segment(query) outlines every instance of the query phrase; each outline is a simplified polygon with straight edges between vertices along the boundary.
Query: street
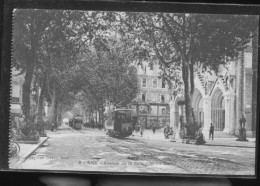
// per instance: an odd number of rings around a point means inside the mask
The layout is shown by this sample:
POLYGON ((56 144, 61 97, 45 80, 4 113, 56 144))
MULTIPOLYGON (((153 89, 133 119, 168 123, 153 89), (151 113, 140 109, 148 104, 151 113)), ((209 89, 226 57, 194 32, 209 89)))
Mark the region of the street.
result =
POLYGON ((185 144, 172 142, 161 137, 162 133, 153 134, 150 130, 145 131, 143 138, 137 133, 128 138, 122 139, 113 138, 106 136, 103 130, 92 129, 74 130, 69 128, 65 128, 54 132, 47 131, 49 138, 46 146, 41 147, 31 156, 27 160, 20 164, 14 168, 21 169, 27 169, 62 170, 89 171, 124 172, 166 173, 183 174, 205 174, 228 175, 254 175, 255 171, 255 142, 236 142, 234 138, 226 139, 217 139, 213 141, 207 141, 206 145, 185 144))

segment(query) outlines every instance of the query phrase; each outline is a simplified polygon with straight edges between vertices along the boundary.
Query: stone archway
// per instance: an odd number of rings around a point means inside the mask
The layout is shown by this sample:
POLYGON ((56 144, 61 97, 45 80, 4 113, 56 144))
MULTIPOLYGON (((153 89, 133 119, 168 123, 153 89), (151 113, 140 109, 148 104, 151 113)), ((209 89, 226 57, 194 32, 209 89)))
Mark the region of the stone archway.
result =
POLYGON ((179 105, 178 102, 180 101, 184 101, 184 96, 180 94, 181 95, 177 95, 176 98, 169 103, 170 107, 170 121, 171 127, 175 128, 173 129, 178 129, 179 127, 179 122, 181 114, 183 117, 184 113, 184 107, 183 105, 179 105))
POLYGON ((214 92, 212 96, 211 105, 211 121, 214 126, 216 131, 223 131, 225 127, 225 105, 223 93, 218 87, 214 92))
POLYGON ((204 126, 204 118, 203 105, 203 101, 201 92, 197 89, 196 88, 193 95, 192 106, 194 110, 195 119, 198 123, 200 125, 204 126))

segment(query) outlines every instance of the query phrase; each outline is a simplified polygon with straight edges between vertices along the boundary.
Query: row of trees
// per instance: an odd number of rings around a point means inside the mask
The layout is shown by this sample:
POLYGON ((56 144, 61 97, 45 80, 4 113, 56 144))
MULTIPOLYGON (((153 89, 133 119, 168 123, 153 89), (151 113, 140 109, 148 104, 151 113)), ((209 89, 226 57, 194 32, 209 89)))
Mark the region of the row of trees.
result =
POLYGON ((115 104, 123 103, 127 104, 135 97, 138 92, 138 81, 135 68, 130 60, 131 48, 128 47, 121 37, 117 36, 116 29, 111 29, 111 21, 105 18, 107 13, 68 11, 34 10, 14 10, 13 41, 13 66, 20 71, 20 74, 24 74, 23 95, 23 112, 27 124, 31 122, 30 107, 31 106, 30 99, 31 90, 35 87, 40 88, 38 107, 38 117, 41 118, 43 113, 43 102, 45 98, 50 104, 50 113, 49 118, 50 122, 55 123, 58 115, 73 107, 74 103, 80 101, 84 107, 90 111, 99 110, 103 110, 106 102, 111 102, 115 104), (77 96, 80 91, 82 96, 77 96))
POLYGON ((184 84, 186 116, 187 125, 193 126, 195 120, 191 103, 194 90, 194 73, 199 69, 210 72, 218 72, 220 64, 224 65, 237 58, 241 51, 245 49, 250 39, 256 35, 255 29, 258 23, 256 17, 237 15, 212 15, 177 13, 133 13, 129 12, 69 11, 31 10, 15 10, 14 15, 13 65, 25 75, 25 82, 23 86, 23 111, 26 117, 29 118, 30 102, 29 96, 32 85, 33 76, 36 84, 42 88, 39 104, 39 113, 41 116, 42 101, 45 97, 51 104, 53 119, 57 114, 58 103, 68 105, 72 93, 82 92, 79 100, 90 110, 97 110, 102 109, 106 100, 115 104, 122 102, 128 103, 138 94, 138 80, 136 76, 136 65, 141 65, 144 61, 149 62, 151 69, 155 63, 159 64, 162 72, 160 77, 173 88, 173 82, 180 82, 184 84))

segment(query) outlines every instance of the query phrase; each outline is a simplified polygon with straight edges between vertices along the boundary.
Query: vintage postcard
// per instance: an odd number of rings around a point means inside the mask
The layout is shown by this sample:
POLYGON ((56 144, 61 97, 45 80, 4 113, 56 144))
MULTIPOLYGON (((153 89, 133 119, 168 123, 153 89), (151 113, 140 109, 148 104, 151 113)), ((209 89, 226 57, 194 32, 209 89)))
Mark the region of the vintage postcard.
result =
POLYGON ((12 51, 10 120, 9 169, 14 170, 68 171, 97 172, 107 173, 185 175, 256 176, 256 138, 258 134, 256 121, 257 109, 258 37, 259 15, 233 14, 217 14, 186 12, 152 12, 84 10, 27 9, 17 8, 12 11, 12 51))

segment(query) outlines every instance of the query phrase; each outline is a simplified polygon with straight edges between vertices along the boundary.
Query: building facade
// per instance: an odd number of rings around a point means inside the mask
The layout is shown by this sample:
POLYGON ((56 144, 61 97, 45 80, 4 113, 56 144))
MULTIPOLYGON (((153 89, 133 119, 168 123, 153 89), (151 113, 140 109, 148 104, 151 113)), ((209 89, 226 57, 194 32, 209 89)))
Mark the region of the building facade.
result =
MULTIPOLYGON (((220 66, 219 74, 203 72, 199 70, 195 72, 195 76, 194 80, 195 86, 195 90, 192 99, 192 105, 196 122, 203 127, 203 131, 207 136, 208 134, 211 122, 215 127, 215 131, 221 131, 228 134, 239 134, 240 125, 239 121, 243 114, 246 119, 246 124, 245 128, 248 136, 254 136, 255 132, 255 122, 252 118, 256 110, 252 109, 253 100, 252 99, 252 92, 256 90, 257 85, 253 85, 253 67, 252 69, 253 60, 252 56, 253 54, 252 49, 250 46, 243 51, 235 61, 231 61, 227 66, 220 66)), ((150 128, 154 123, 164 126, 167 122, 177 131, 180 127, 180 119, 182 115, 185 120, 185 108, 184 104, 179 104, 184 102, 184 94, 182 83, 178 87, 179 91, 174 96, 169 89, 168 85, 163 82, 159 77, 160 70, 155 64, 153 70, 151 70, 146 63, 142 68, 138 66, 138 75, 140 87, 140 92, 135 100, 133 101, 132 108, 135 109, 139 119, 139 123, 144 125, 146 128, 150 128)))
MULTIPOLYGON (((193 95, 192 101, 195 117, 197 122, 202 125, 204 134, 208 135, 211 122, 215 127, 215 131, 222 131, 228 134, 238 134, 240 127, 239 120, 243 115, 246 119, 246 124, 245 128, 248 136, 254 136, 255 128, 252 124, 252 113, 257 111, 252 109, 252 92, 256 90, 257 85, 252 84, 253 71, 252 68, 252 48, 248 47, 245 51, 241 52, 239 58, 235 61, 230 62, 230 64, 226 66, 220 66, 220 71, 217 75, 213 73, 212 74, 196 72, 195 79, 195 91, 193 95)), ((178 94, 175 98, 170 101, 171 118, 170 123, 176 130, 180 128, 179 120, 178 118, 185 113, 183 105, 178 105, 178 100, 183 99, 183 94, 178 94)))
POLYGON ((24 80, 24 79, 22 75, 19 75, 19 72, 14 69, 12 69, 12 77, 11 94, 11 113, 16 114, 22 114, 22 88, 24 80))
POLYGON ((131 106, 136 112, 138 116, 138 122, 146 128, 151 128, 152 125, 157 125, 157 127, 163 127, 166 123, 170 123, 170 110, 169 103, 171 99, 171 95, 168 89, 168 85, 159 78, 158 79, 160 71, 158 66, 154 65, 152 71, 148 65, 144 63, 142 68, 139 65, 137 72, 138 77, 140 86, 140 92, 137 97, 133 102, 131 106))

